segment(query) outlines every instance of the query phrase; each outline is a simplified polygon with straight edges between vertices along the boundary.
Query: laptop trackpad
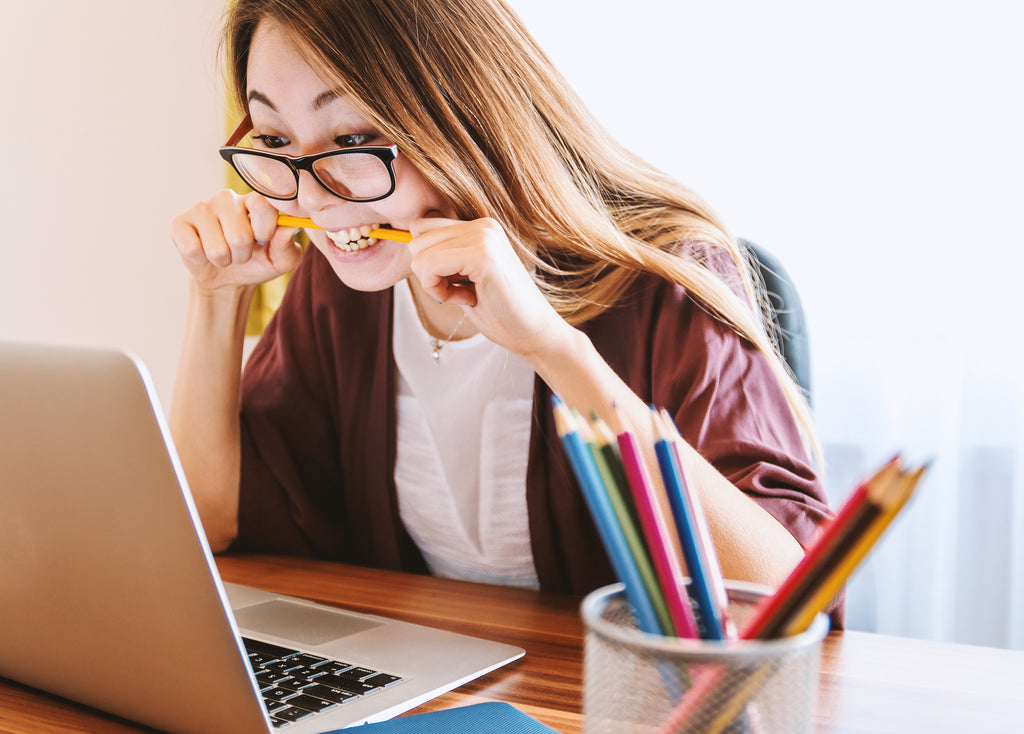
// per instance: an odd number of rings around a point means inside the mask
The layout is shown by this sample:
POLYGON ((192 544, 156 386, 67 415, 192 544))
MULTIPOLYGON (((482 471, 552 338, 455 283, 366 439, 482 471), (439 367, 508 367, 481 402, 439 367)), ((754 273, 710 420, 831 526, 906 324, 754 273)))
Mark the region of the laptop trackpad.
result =
POLYGON ((238 626, 255 632, 260 632, 311 646, 319 645, 379 626, 379 623, 340 612, 311 607, 282 600, 273 600, 233 610, 238 626))

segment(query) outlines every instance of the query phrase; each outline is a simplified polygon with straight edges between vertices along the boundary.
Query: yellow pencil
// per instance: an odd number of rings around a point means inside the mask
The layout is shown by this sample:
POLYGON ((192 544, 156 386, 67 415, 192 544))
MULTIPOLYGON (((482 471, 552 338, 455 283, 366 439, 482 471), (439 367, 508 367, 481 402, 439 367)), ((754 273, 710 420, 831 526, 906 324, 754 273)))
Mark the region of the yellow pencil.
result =
POLYGON ((320 230, 321 228, 314 224, 312 219, 296 217, 284 214, 278 214, 277 225, 282 226, 295 227, 320 230))
POLYGON ((409 243, 412 239, 412 235, 408 231, 383 228, 378 228, 371 231, 369 236, 397 242, 409 243))
MULTIPOLYGON (((378 228, 371 231, 369 236, 392 241, 408 243, 412 239, 411 235, 408 231, 383 228, 378 228)), ((281 226, 299 227, 309 229, 322 229, 315 224, 311 219, 296 217, 284 214, 279 214, 277 222, 281 226)))

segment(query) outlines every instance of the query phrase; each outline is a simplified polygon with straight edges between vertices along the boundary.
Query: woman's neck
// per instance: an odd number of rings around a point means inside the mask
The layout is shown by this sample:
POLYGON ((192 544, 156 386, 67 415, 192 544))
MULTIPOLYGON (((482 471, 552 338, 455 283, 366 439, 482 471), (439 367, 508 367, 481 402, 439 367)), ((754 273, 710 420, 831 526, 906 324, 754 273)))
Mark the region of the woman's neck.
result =
POLYGON ((468 319, 464 319, 465 311, 463 306, 441 304, 432 298, 423 288, 418 280, 414 275, 409 275, 408 280, 414 304, 421 323, 426 331, 435 338, 448 341, 465 339, 476 334, 477 330, 468 319))

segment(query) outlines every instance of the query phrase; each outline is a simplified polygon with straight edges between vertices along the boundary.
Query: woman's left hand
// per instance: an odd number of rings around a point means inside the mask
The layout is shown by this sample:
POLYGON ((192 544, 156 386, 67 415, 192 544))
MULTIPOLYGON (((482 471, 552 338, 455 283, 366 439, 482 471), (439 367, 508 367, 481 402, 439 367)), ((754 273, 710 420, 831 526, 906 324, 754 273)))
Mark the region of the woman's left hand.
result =
POLYGON ((410 244, 413 272, 426 292, 438 302, 470 307, 469 319, 488 339, 527 359, 544 351, 571 328, 556 312, 536 286, 499 223, 489 218, 465 221, 436 217, 416 219, 412 225, 413 240, 410 244))

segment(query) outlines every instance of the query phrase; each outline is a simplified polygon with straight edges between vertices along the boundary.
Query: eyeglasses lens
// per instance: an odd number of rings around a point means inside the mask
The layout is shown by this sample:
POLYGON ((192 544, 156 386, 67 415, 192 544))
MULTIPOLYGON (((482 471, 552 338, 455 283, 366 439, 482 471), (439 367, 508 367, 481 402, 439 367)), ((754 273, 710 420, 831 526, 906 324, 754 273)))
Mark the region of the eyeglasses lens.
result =
POLYGON ((279 161, 261 156, 242 154, 234 154, 232 161, 242 178, 255 190, 266 195, 285 198, 294 196, 296 192, 296 178, 291 169, 285 164, 279 161))
POLYGON ((387 165, 380 158, 369 154, 352 153, 345 155, 340 155, 321 158, 314 164, 313 168, 317 178, 328 189, 347 198, 357 199, 373 199, 389 193, 392 185, 391 178, 387 165))

